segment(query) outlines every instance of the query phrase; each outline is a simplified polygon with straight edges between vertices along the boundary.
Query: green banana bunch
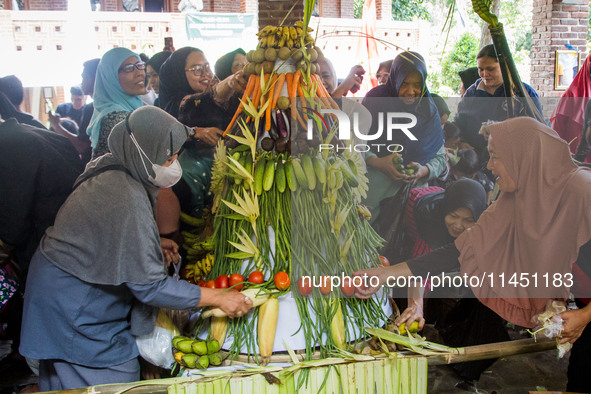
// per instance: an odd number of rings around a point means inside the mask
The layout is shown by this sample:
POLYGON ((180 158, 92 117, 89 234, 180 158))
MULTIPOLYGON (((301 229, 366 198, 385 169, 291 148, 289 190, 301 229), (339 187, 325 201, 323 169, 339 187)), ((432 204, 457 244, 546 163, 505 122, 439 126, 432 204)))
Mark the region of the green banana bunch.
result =
POLYGON ((492 0, 472 0, 472 3, 474 11, 480 18, 492 27, 496 27, 498 24, 498 19, 496 15, 490 12, 490 8, 492 4, 492 0))

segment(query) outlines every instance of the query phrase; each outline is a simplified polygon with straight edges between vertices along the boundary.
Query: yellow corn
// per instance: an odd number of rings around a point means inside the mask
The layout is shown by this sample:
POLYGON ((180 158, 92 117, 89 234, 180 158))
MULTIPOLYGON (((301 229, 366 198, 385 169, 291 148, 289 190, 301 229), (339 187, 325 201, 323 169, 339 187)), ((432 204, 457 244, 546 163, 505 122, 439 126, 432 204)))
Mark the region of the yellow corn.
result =
POLYGON ((213 316, 211 319, 210 332, 211 337, 217 340, 220 344, 224 343, 227 332, 227 317, 217 317, 213 316))
MULTIPOLYGON (((241 294, 250 298, 253 303, 252 308, 256 307, 261 305, 266 302, 269 298, 269 293, 264 293, 258 288, 250 288, 241 291, 241 294)), ((201 317, 204 319, 212 316, 219 317, 224 317, 228 315, 220 308, 214 308, 206 311, 202 313, 201 317)))
POLYGON ((343 314, 342 312, 341 303, 339 299, 335 299, 336 305, 336 311, 331 322, 331 336, 334 343, 337 347, 341 349, 346 350, 347 347, 346 342, 346 333, 343 314))
POLYGON ((261 364, 265 365, 269 363, 272 354, 277 324, 279 304, 276 297, 271 297, 262 305, 260 307, 258 319, 258 339, 259 351, 261 358, 261 364))

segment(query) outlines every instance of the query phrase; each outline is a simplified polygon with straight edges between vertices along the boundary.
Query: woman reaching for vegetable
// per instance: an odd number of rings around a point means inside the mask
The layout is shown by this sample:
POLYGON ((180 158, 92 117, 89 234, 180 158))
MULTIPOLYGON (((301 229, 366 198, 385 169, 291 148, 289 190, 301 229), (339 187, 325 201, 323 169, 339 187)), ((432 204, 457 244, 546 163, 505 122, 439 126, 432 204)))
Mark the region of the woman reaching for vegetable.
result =
MULTIPOLYGON (((483 307, 514 324, 530 328, 534 326, 533 318, 544 310, 548 299, 567 299, 574 262, 587 277, 591 277, 591 261, 578 253, 591 238, 591 170, 578 167, 572 162, 568 146, 553 130, 531 118, 520 117, 483 127, 484 135, 488 134, 489 168, 496 177, 501 193, 497 200, 480 217, 477 223, 458 237, 455 242, 416 259, 389 267, 359 271, 355 274, 378 278, 379 285, 357 290, 358 297, 365 298, 377 291, 389 276, 434 275, 459 269, 468 276, 488 279, 490 274, 497 281, 492 284, 484 279, 478 286, 469 282, 472 291, 483 307), (530 278, 530 286, 509 286, 508 279, 513 276, 530 278), (535 274, 539 278, 550 277, 557 280, 546 284, 539 280, 536 287, 532 281, 535 274), (499 283, 503 274, 505 279, 505 287, 499 283)), ((582 330, 591 320, 591 307, 587 305, 582 309, 565 312, 560 315, 565 322, 561 341, 574 343, 573 355, 581 342, 588 346, 589 329, 582 330)), ((591 388, 587 375, 591 364, 591 355, 587 350, 576 363, 578 367, 569 371, 567 391, 590 392, 591 388)))
MULTIPOLYGON (((416 258, 433 250, 452 242, 466 230, 474 225, 481 214, 486 208, 486 194, 483 187, 478 182, 463 178, 450 185, 447 190, 436 187, 418 188, 411 190, 408 200, 405 215, 405 226, 411 248, 411 258, 416 258)), ((424 312, 423 287, 412 292, 408 302, 408 306, 394 322, 399 326, 404 322, 408 326, 415 321, 419 321, 419 329, 422 329, 425 323, 424 312)), ((428 308, 432 313, 428 316, 431 321, 437 320, 443 317, 446 303, 440 303, 438 298, 429 298, 427 304, 428 308)))
POLYGON ((239 292, 202 288, 167 276, 162 248, 176 255, 178 247, 173 241, 161 244, 155 219, 155 204, 159 188, 172 186, 182 175, 177 159, 178 151, 189 135, 189 129, 161 110, 152 106, 146 106, 132 112, 125 120, 114 127, 108 139, 110 153, 90 163, 76 183, 75 188, 58 213, 54 226, 48 229, 31 263, 25 297, 20 352, 27 357, 41 360, 39 381, 40 391, 61 390, 110 383, 123 383, 139 380, 138 350, 133 337, 150 333, 153 329, 157 308, 186 309, 211 305, 219 307, 231 317, 241 316, 250 309, 252 302, 239 292))

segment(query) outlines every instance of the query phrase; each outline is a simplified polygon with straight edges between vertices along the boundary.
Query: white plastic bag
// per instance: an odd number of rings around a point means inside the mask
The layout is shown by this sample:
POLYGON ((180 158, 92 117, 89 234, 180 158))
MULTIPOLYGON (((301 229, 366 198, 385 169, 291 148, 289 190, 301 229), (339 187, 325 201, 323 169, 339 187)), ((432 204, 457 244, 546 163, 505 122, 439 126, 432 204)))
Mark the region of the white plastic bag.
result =
POLYGON ((151 364, 167 369, 171 368, 175 361, 172 352, 172 338, 180 334, 178 329, 167 316, 166 311, 160 308, 156 321, 154 329, 152 333, 142 336, 136 338, 136 343, 141 357, 151 364))
MULTIPOLYGON (((534 335, 538 333, 547 338, 560 338, 563 328, 563 321, 558 314, 567 311, 567 305, 563 300, 549 300, 547 303, 546 308, 544 312, 533 317, 532 320, 535 324, 534 335)), ((559 351, 558 358, 561 358, 570 351, 572 344, 568 342, 560 344, 557 340, 557 347, 559 351)), ((572 309, 572 307, 568 308, 568 309, 572 309)))

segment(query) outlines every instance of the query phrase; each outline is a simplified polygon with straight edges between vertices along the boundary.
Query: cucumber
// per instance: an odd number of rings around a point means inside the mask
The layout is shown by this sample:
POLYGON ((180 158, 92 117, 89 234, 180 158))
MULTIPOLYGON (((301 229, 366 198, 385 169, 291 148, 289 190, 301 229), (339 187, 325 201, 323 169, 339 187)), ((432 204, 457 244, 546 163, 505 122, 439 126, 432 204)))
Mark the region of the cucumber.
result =
POLYGON ((261 195, 263 190, 263 179, 265 171, 266 165, 266 159, 262 156, 257 162, 255 166, 254 183, 254 190, 257 195, 261 195))
POLYGON ((341 166, 341 171, 345 182, 351 187, 356 187, 360 184, 359 183, 357 179, 351 170, 346 160, 343 160, 341 166))
POLYGON ((326 169, 323 160, 317 157, 313 157, 313 164, 315 172, 318 182, 324 185, 327 181, 326 174, 326 169))
POLYGON ((293 170, 291 160, 287 160, 285 163, 285 175, 288 187, 293 192, 297 190, 297 181, 293 172, 293 170))
POLYGON ((279 192, 282 193, 285 191, 286 187, 286 177, 285 166, 282 160, 283 159, 279 159, 276 169, 275 174, 275 183, 279 192))
MULTIPOLYGON (((246 171, 252 175, 252 168, 253 164, 252 161, 252 157, 250 153, 247 153, 245 157, 245 164, 244 166, 246 171)), ((245 190, 249 190, 250 189, 250 185, 249 182, 245 181, 243 186, 245 190)))
POLYGON ((292 167, 299 186, 303 187, 304 188, 308 188, 308 181, 301 164, 299 160, 295 158, 293 159, 292 160, 292 167))
POLYGON ((271 159, 267 160, 264 172, 263 181, 263 190, 265 191, 269 191, 273 185, 273 183, 275 175, 275 161, 271 159))
POLYGON ((314 170, 314 168, 311 157, 308 155, 303 155, 302 158, 302 167, 304 171, 308 184, 308 189, 310 190, 314 190, 316 186, 316 176, 314 170))

